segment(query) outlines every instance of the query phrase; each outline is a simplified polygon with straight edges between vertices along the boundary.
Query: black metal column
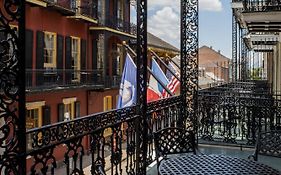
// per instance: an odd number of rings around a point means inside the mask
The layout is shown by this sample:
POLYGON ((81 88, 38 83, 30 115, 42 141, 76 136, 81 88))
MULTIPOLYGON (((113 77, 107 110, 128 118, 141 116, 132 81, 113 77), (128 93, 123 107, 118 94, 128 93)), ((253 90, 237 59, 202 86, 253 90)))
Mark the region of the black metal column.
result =
POLYGON ((25 41, 25 30, 24 1, 20 1, 2 0, 1 5, 0 14, 1 18, 0 27, 0 33, 1 37, 0 42, 0 80, 1 78, 0 103, 0 133, 1 137, 0 142, 1 147, 0 152, 0 173, 9 174, 26 174, 26 142, 25 131, 26 133, 25 124, 25 61, 24 57, 25 53, 24 51, 25 41), (13 28, 9 25, 17 23, 18 25, 18 32, 13 28))
POLYGON ((241 41, 241 79, 242 81, 246 81, 247 77, 247 64, 246 66, 247 62, 246 60, 247 58, 246 59, 247 54, 247 50, 246 45, 243 39, 242 40, 243 36, 247 33, 246 32, 243 28, 242 30, 241 41))
POLYGON ((148 128, 146 119, 147 105, 147 97, 146 93, 147 89, 147 0, 137 0, 137 97, 138 111, 138 115, 140 115, 139 127, 137 131, 138 138, 137 143, 137 174, 146 175, 146 167, 147 145, 147 130, 148 128))
POLYGON ((195 123, 196 125, 198 102, 197 103, 198 95, 198 46, 199 48, 198 41, 198 0, 181 0, 181 90, 182 104, 181 109, 182 113, 180 121, 180 124, 185 126, 189 128, 190 127, 194 129, 195 123))
POLYGON ((237 80, 237 24, 235 16, 235 10, 233 10, 232 19, 232 82, 238 81, 237 80))

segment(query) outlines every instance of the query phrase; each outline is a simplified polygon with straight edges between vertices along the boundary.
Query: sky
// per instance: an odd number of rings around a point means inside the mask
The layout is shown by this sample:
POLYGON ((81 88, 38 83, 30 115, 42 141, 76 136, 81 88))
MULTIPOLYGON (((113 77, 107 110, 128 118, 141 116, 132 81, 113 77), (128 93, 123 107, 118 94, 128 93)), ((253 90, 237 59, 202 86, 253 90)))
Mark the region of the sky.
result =
MULTIPOLYGON (((216 50, 220 50, 222 54, 230 58, 231 58, 232 29, 231 28, 232 23, 231 0, 199 0, 199 46, 207 45, 205 46, 212 46, 216 50)), ((148 0, 148 31, 175 46, 180 49, 180 0, 148 0)), ((134 15, 136 14, 132 13, 132 20, 135 21, 134 15)))

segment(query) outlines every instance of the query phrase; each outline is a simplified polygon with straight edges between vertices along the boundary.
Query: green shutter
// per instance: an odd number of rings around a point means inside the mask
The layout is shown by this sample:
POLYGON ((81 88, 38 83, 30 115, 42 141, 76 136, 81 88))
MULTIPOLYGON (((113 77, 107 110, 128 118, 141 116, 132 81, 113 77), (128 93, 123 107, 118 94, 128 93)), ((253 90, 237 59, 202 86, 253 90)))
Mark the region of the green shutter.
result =
POLYGON ((71 81, 72 73, 71 69, 72 71, 72 55, 71 50, 72 52, 71 47, 71 37, 67 36, 65 38, 65 68, 67 71, 65 73, 65 79, 66 83, 70 83, 71 81))
MULTIPOLYGON (((87 50, 87 44, 85 39, 81 39, 81 55, 80 60, 81 70, 84 71, 86 70, 86 66, 87 50)), ((81 74, 81 82, 86 82, 86 74, 81 74)))
POLYGON ((80 117, 80 103, 81 102, 77 101, 75 103, 75 115, 76 119, 78 117, 80 117))
POLYGON ((38 85, 42 85, 44 80, 43 74, 44 64, 44 33, 41 31, 37 31, 36 38, 36 69, 38 70, 36 74, 36 84, 38 85))
POLYGON ((42 109, 43 113, 43 125, 47 125, 51 124, 51 111, 50 113, 51 109, 50 111, 50 106, 44 106, 42 107, 43 111, 42 109))
POLYGON ((57 35, 57 71, 58 71, 57 75, 58 75, 57 79, 57 83, 62 84, 63 82, 63 51, 64 37, 61 35, 57 35))
POLYGON ((65 104, 62 103, 58 104, 58 122, 64 121, 64 105, 65 104))

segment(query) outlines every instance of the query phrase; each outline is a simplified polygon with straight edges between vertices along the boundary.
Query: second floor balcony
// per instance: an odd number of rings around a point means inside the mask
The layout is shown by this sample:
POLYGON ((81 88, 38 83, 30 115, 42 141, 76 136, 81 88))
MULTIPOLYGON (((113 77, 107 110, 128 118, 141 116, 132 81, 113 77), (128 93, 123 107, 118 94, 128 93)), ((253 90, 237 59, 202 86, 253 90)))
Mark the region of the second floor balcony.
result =
POLYGON ((107 27, 123 32, 133 35, 136 35, 136 25, 127 21, 124 19, 119 18, 108 13, 109 14, 100 14, 99 12, 98 17, 98 19, 99 25, 107 27))
POLYGON ((34 70, 26 70, 26 90, 29 92, 37 91, 52 90, 58 90, 68 88, 79 88, 83 87, 95 89, 112 88, 118 88, 120 84, 120 76, 104 76, 102 70, 70 70, 60 69, 48 70, 44 69, 40 70, 36 69, 34 70))
POLYGON ((244 7, 244 12, 264 12, 277 11, 281 11, 281 1, 279 0, 245 0, 243 1, 244 7))

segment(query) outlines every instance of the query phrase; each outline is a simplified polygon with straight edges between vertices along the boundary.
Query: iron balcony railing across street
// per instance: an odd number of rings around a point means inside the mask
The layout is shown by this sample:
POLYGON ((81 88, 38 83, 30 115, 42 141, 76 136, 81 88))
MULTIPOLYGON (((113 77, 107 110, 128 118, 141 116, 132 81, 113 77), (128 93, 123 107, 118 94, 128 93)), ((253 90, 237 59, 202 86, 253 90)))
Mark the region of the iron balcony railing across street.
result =
MULTIPOLYGON (((45 163, 37 160, 30 164, 29 169, 31 172, 47 170, 53 174, 63 171, 66 175, 74 172, 85 173, 88 171, 94 174, 98 174, 102 171, 111 174, 135 174, 137 165, 136 163, 137 151, 137 137, 139 130, 137 127, 141 116, 136 115, 136 106, 114 110, 102 113, 94 114, 69 121, 62 122, 37 128, 27 131, 27 138, 31 138, 31 143, 29 143, 27 154, 36 159, 41 156, 45 163), (83 162, 87 150, 90 158, 90 163, 83 162), (64 152, 64 156, 60 157, 54 154, 59 150, 64 152), (63 162, 61 168, 56 168, 58 162, 63 162), (85 140, 91 140, 86 145, 85 140), (43 169, 38 169, 39 164, 43 169)), ((265 82, 237 82, 200 91, 198 101, 199 105, 195 127, 197 131, 198 141, 204 143, 224 143, 251 146, 255 144, 258 132, 281 128, 281 98, 271 95, 265 82)), ((147 149, 147 163, 150 164, 155 160, 153 142, 153 133, 163 128, 176 126, 180 118, 181 114, 180 107, 182 103, 181 96, 176 96, 149 103, 146 115, 148 124, 147 149)))
POLYGON ((243 12, 264 12, 277 11, 281 11, 281 0, 234 0, 231 2, 235 3, 239 2, 243 3, 243 4, 244 7, 243 12))
POLYGON ((58 91, 58 89, 76 87, 81 87, 81 86, 85 87, 98 88, 96 89, 103 88, 118 88, 120 84, 121 80, 121 76, 110 76, 104 75, 102 70, 77 70, 69 69, 71 70, 63 69, 26 69, 26 90, 29 91, 44 90, 51 89, 56 90, 55 88, 56 86, 58 91))

